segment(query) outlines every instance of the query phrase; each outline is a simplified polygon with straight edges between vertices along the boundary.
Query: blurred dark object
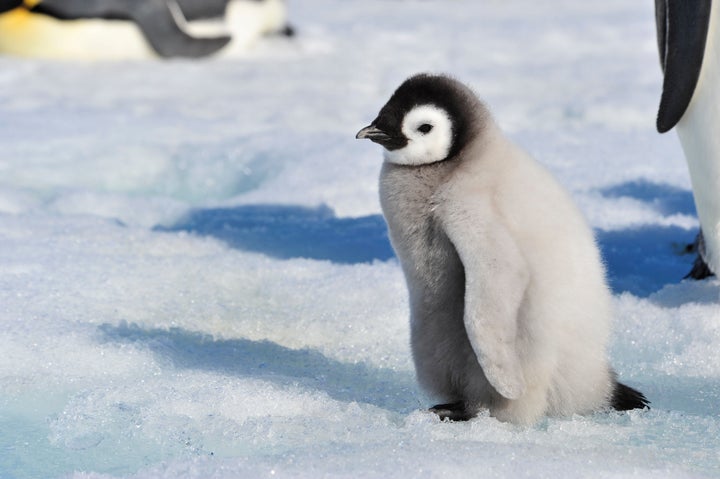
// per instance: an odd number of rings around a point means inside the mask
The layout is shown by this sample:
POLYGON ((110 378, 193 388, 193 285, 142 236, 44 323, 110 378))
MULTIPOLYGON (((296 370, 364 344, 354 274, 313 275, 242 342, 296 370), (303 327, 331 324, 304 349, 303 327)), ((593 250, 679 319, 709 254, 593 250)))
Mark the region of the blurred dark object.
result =
POLYGON ((23 5, 23 1, 21 0, 0 0, 0 13, 2 13, 19 7, 23 5))
POLYGON ((155 52, 162 57, 177 57, 196 58, 208 56, 218 51, 227 45, 231 39, 230 35, 206 38, 191 36, 182 29, 182 20, 178 18, 178 12, 172 10, 179 5, 173 0, 99 0, 92 1, 83 0, 44 0, 33 8, 34 12, 45 14, 61 20, 69 20, 97 18, 112 20, 130 20, 136 23, 155 52))

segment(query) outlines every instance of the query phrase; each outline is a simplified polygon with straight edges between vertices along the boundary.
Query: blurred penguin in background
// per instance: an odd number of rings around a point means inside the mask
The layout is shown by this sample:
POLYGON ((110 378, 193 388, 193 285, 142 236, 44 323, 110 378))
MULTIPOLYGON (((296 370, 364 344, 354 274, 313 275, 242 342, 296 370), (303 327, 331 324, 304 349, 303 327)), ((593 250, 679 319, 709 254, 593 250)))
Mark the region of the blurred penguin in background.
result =
POLYGON ((687 161, 701 229, 695 245, 698 253, 693 268, 686 277, 702 279, 720 272, 720 133, 720 31, 720 6, 718 1, 706 0, 655 0, 658 48, 664 76, 663 89, 657 119, 657 129, 661 134, 675 127, 687 161))
POLYGON ((263 35, 275 34, 292 35, 293 31, 287 24, 284 0, 0 0, 0 54, 59 59, 112 60, 154 58, 199 58, 215 55, 232 55, 242 52, 263 35))

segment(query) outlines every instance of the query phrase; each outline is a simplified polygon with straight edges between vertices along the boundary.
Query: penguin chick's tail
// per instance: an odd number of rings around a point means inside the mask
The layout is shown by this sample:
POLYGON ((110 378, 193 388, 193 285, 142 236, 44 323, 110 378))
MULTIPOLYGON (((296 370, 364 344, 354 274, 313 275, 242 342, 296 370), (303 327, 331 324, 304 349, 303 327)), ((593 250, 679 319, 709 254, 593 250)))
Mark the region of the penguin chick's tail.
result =
POLYGON ((634 409, 650 409, 649 405, 650 403, 642 393, 630 387, 618 382, 615 382, 615 387, 611 401, 611 407, 616 410, 623 411, 634 409))

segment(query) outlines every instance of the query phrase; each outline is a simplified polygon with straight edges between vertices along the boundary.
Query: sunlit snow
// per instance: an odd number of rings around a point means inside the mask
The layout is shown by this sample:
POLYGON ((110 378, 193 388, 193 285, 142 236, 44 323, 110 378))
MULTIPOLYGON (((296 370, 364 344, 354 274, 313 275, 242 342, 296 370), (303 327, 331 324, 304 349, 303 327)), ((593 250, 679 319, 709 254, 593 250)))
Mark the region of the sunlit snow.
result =
POLYGON ((483 0, 290 0, 290 18, 300 34, 293 40, 268 39, 239 59, 126 63, 55 63, 0 57, 0 477, 9 479, 339 477, 358 478, 517 477, 720 477, 720 281, 682 282, 694 258, 683 251, 698 227, 682 152, 674 132, 660 136, 653 128, 661 81, 656 49, 653 0, 483 0), (610 354, 620 377, 652 400, 652 410, 547 419, 530 428, 501 423, 485 414, 467 423, 442 423, 424 410, 431 404, 416 385, 409 351, 406 294, 402 274, 389 246, 377 198, 380 147, 353 139, 405 77, 420 71, 447 72, 470 84, 487 102, 505 132, 547 166, 571 192, 597 232, 614 291, 617 314, 610 354))

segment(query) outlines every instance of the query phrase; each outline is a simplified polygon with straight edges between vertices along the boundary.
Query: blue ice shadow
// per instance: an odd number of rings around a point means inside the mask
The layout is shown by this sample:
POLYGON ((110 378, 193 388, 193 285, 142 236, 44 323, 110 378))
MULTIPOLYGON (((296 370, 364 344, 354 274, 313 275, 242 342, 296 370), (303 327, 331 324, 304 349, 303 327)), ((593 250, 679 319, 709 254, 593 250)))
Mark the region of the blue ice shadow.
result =
MULTIPOLYGON (((694 242, 697 231, 673 226, 647 225, 612 231, 596 230, 595 233, 607 267, 609 281, 613 292, 618 293, 626 291, 638 296, 647 296, 668 284, 680 282, 692 267, 695 254, 688 251, 687 246, 694 242)), ((671 185, 656 183, 641 179, 627 182, 602 189, 600 193, 605 197, 614 198, 628 197, 645 202, 659 213, 666 216, 677 214, 696 216, 696 211, 692 192, 671 185)))
MULTIPOLYGON (((391 259, 394 255, 388 237, 385 223, 381 215, 373 215, 356 218, 339 218, 326 206, 312 208, 289 205, 244 205, 235 207, 194 210, 173 226, 155 228, 164 231, 184 231, 220 239, 233 248, 262 253, 279 259, 302 258, 329 260, 336 263, 351 264, 391 259)), ((694 254, 687 254, 686 246, 694 241, 696 232, 678 227, 651 225, 612 231, 596 230, 597 239, 607 268, 610 285, 614 293, 629 292, 638 296, 647 296, 666 285, 679 282, 691 270, 694 254)), ((663 215, 682 214, 693 215, 695 210, 692 192, 669 185, 653 183, 645 180, 634 180, 600 190, 601 195, 612 198, 629 197, 649 204, 663 215)))
POLYGON ((614 293, 629 292, 637 296, 645 297, 657 291, 667 284, 679 283, 690 270, 695 256, 686 252, 686 246, 694 241, 696 232, 678 227, 669 227, 653 225, 615 231, 596 230, 595 234, 607 269, 609 283, 614 293))
POLYGON ((643 378, 642 389, 653 402, 651 406, 659 410, 676 411, 699 416, 718 416, 717 405, 720 399, 720 383, 714 377, 689 377, 658 374, 643 378))
POLYGON ((193 211, 173 226, 155 228, 162 231, 185 231, 222 240, 233 248, 263 253, 279 259, 300 258, 318 259, 347 264, 387 260, 394 256, 387 234, 386 225, 381 215, 373 215, 355 218, 337 218, 327 205, 314 208, 286 205, 245 205, 228 208, 201 209, 193 211))
POLYGON ((666 184, 654 183, 643 179, 639 179, 612 186, 599 190, 602 195, 609 198, 615 198, 626 197, 631 198, 649 203, 655 210, 664 215, 681 214, 696 216, 696 210, 692 193, 691 191, 666 184))
POLYGON ((291 349, 267 340, 255 341, 243 338, 216 339, 211 336, 179 328, 163 329, 146 329, 136 325, 121 324, 117 325, 104 324, 99 326, 102 340, 110 342, 138 344, 148 348, 159 357, 170 361, 175 368, 210 371, 240 377, 251 377, 286 385, 301 385, 306 388, 323 391, 335 400, 370 404, 397 413, 406 414, 419 406, 419 393, 413 373, 375 367, 360 363, 346 363, 332 359, 313 349, 291 349))

